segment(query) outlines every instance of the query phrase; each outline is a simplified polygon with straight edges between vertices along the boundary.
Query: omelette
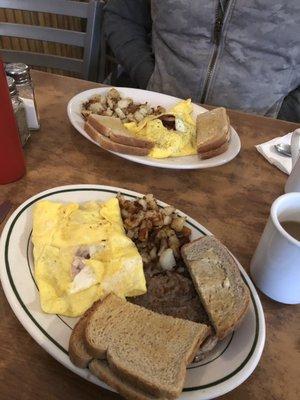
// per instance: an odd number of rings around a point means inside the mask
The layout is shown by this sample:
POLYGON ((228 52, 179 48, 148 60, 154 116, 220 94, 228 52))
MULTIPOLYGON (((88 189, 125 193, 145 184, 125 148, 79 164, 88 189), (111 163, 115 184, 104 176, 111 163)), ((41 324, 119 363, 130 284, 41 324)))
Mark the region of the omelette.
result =
POLYGON ((36 204, 33 214, 33 231, 32 235, 35 272, 35 277, 39 290, 42 310, 47 313, 53 313, 73 317, 82 315, 96 300, 104 298, 108 293, 113 292, 120 297, 141 295, 146 292, 146 287, 142 259, 134 243, 126 236, 123 226, 118 199, 112 198, 105 202, 89 202, 81 204, 73 203, 65 204, 48 201, 41 201, 36 204))
POLYGON ((133 122, 125 123, 124 126, 136 137, 149 140, 155 144, 148 156, 155 158, 177 157, 197 154, 196 145, 196 123, 192 116, 192 112, 193 110, 191 100, 188 99, 180 102, 168 111, 168 115, 174 115, 175 119, 175 129, 170 130, 165 127, 160 119, 152 116, 146 117, 139 123, 133 122))

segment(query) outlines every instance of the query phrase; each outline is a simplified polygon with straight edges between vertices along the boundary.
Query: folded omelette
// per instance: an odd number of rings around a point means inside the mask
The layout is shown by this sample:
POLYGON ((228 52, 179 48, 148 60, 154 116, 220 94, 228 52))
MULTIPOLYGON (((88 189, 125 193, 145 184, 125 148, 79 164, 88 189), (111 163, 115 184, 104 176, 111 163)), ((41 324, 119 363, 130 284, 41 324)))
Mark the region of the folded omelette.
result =
POLYGON ((196 123, 192 116, 193 106, 190 99, 188 99, 180 102, 170 109, 166 114, 175 116, 175 130, 166 128, 160 119, 153 115, 146 117, 139 123, 133 122, 125 123, 124 126, 135 136, 139 138, 146 139, 154 143, 154 147, 150 151, 149 156, 155 158, 177 157, 197 154, 196 143, 196 123))
POLYGON ((39 289, 41 306, 44 312, 64 315, 73 317, 81 315, 97 300, 104 297, 112 291, 120 297, 141 295, 146 292, 146 286, 141 257, 135 245, 126 235, 124 230, 118 201, 115 197, 103 203, 97 202, 90 202, 81 204, 73 203, 65 204, 47 201, 41 201, 36 204, 33 214, 33 232, 32 236, 35 271, 35 278, 39 289))

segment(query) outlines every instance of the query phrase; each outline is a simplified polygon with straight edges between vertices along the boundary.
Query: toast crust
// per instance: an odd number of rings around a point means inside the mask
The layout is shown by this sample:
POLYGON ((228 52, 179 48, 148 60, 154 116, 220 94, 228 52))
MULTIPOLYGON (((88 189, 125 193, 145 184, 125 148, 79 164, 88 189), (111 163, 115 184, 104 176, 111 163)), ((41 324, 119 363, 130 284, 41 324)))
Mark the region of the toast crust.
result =
POLYGON ((70 359, 73 364, 80 368, 86 368, 91 360, 92 360, 92 356, 88 353, 82 340, 82 334, 85 328, 86 321, 84 319, 80 319, 74 328, 71 335, 69 343, 69 348, 68 350, 70 359))
POLYGON ((109 138, 114 142, 125 145, 150 149, 152 149, 154 145, 151 141, 145 139, 137 138, 131 134, 131 132, 127 130, 119 119, 114 117, 103 116, 92 114, 88 117, 87 121, 90 125, 100 133, 105 136, 109 138))
POLYGON ((131 400, 168 400, 164 397, 153 396, 139 389, 117 376, 108 365, 107 361, 98 360, 94 359, 89 366, 90 371, 97 377, 104 382, 113 388, 117 390, 120 395, 131 400))
POLYGON ((84 314, 78 321, 74 327, 72 333, 70 337, 68 351, 70 359, 74 365, 80 368, 86 368, 93 357, 89 353, 85 345, 84 338, 84 332, 86 327, 86 323, 88 318, 96 308, 100 301, 100 300, 94 303, 91 308, 87 310, 84 314))
POLYGON ((136 147, 118 143, 115 142, 108 137, 96 130, 93 126, 88 123, 90 122, 85 122, 84 128, 87 134, 95 141, 100 145, 100 147, 106 150, 124 154, 140 156, 147 156, 150 151, 148 148, 142 147, 136 147))
POLYGON ((224 144, 213 150, 208 151, 204 153, 198 153, 200 158, 204 160, 205 159, 207 159, 218 156, 218 155, 222 154, 227 151, 229 146, 229 142, 225 142, 224 144))
POLYGON ((230 128, 228 131, 223 133, 221 137, 217 137, 217 138, 212 140, 208 143, 207 144, 197 145, 197 150, 198 154, 204 154, 211 151, 218 149, 221 146, 228 142, 230 137, 230 128))

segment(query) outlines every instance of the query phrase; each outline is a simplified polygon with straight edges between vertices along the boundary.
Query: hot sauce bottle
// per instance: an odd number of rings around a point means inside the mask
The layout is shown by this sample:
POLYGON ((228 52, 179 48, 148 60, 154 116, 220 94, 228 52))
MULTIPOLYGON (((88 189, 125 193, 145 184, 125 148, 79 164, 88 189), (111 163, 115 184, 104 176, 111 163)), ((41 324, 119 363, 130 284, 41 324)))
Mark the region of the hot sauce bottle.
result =
POLYGON ((6 184, 20 179, 26 172, 24 155, 22 148, 18 129, 12 105, 3 63, 0 58, 0 184, 6 184))

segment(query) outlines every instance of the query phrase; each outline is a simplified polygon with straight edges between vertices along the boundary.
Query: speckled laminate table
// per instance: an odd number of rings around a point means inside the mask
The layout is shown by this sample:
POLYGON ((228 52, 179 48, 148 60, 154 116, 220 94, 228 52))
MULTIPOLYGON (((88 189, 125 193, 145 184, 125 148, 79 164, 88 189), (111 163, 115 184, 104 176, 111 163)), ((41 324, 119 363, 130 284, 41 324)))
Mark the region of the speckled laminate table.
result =
MULTIPOLYGON (((26 147, 27 173, 23 180, 0 187, 0 203, 5 199, 11 199, 15 208, 29 197, 45 189, 66 184, 88 183, 118 186, 144 193, 151 192, 158 198, 177 207, 203 224, 230 248, 247 270, 253 253, 266 222, 271 204, 275 198, 282 194, 286 176, 267 162, 255 149, 254 145, 296 129, 296 124, 255 116, 233 111, 229 113, 232 124, 239 134, 242 142, 242 150, 236 159, 226 165, 206 170, 181 171, 151 168, 127 161, 98 148, 75 131, 68 121, 66 110, 68 100, 78 92, 98 86, 94 83, 38 72, 33 73, 41 119, 41 131, 33 135, 26 147)), ((41 399, 54 400, 101 399, 105 400, 120 399, 118 395, 102 389, 80 378, 62 366, 49 355, 29 336, 13 314, 0 287, 0 400, 34 400, 41 399)), ((225 400, 296 400, 300 398, 300 306, 283 305, 272 301, 260 294, 265 313, 267 333, 265 349, 259 365, 249 379, 236 389, 219 399, 225 400)))

